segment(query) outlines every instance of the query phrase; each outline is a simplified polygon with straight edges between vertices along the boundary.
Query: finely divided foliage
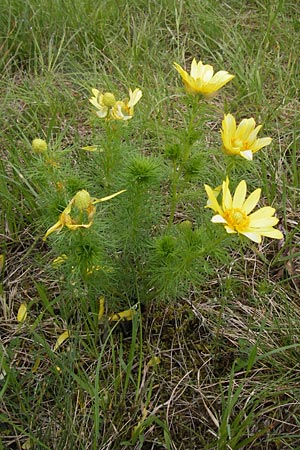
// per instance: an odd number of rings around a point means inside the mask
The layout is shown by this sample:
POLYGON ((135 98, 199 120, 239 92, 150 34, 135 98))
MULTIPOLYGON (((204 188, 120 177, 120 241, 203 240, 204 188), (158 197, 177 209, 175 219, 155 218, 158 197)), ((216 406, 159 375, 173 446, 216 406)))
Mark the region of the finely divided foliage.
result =
POLYGON ((299 305, 299 93, 299 7, 290 0, 251 2, 208 0, 92 2, 88 0, 40 1, 3 0, 0 22, 1 75, 0 200, 0 449, 164 450, 291 449, 300 448, 299 305))

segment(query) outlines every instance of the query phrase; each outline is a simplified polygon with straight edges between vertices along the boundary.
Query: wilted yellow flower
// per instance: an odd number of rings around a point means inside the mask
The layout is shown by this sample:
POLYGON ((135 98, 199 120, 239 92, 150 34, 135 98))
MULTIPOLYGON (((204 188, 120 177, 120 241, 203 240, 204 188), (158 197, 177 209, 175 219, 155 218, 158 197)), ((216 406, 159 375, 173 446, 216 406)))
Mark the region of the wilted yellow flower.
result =
POLYGON ((175 69, 178 71, 182 78, 183 83, 187 92, 194 95, 201 94, 206 97, 210 97, 214 95, 218 90, 234 78, 234 75, 229 74, 227 71, 220 71, 214 74, 214 68, 210 65, 204 65, 201 60, 197 63, 195 57, 192 62, 191 67, 190 74, 187 73, 180 65, 175 62, 174 65, 175 69))
POLYGON ((129 99, 124 99, 126 100, 116 102, 116 103, 113 108, 112 107, 111 114, 112 118, 119 120, 128 120, 132 118, 134 113, 134 107, 142 97, 142 91, 138 88, 133 91, 129 88, 129 99))
POLYGON ((239 183, 233 196, 231 194, 229 188, 229 180, 228 176, 222 185, 222 203, 219 204, 216 197, 216 194, 211 187, 205 184, 205 189, 207 193, 209 201, 206 207, 213 209, 217 214, 212 219, 212 223, 222 223, 228 233, 239 233, 244 235, 254 242, 261 243, 261 236, 264 236, 276 239, 282 239, 284 235, 278 230, 272 227, 278 223, 278 219, 274 217, 275 209, 268 206, 262 208, 251 214, 250 214, 257 204, 260 198, 261 193, 261 189, 257 189, 246 199, 247 186, 244 180, 239 183))
POLYGON ((92 89, 93 97, 88 100, 97 108, 96 114, 101 118, 121 120, 128 120, 132 118, 134 111, 134 107, 142 96, 142 92, 140 89, 136 89, 132 92, 129 88, 129 99, 125 99, 121 101, 117 101, 112 93, 108 92, 102 94, 98 89, 92 89))
POLYGON ((59 231, 65 226, 71 230, 75 230, 81 228, 88 228, 92 225, 93 221, 93 217, 96 211, 95 204, 109 200, 118 195, 126 191, 122 190, 116 193, 99 199, 90 197, 90 194, 85 190, 81 190, 73 197, 67 206, 64 210, 60 215, 59 219, 53 226, 49 228, 45 235, 43 239, 44 240, 52 233, 55 231, 59 231), (79 219, 77 218, 71 217, 71 214, 73 207, 77 209, 79 213, 79 219), (82 213, 85 213, 87 216, 87 223, 83 223, 82 213))
POLYGON ((253 153, 270 144, 272 139, 268 137, 257 139, 257 135, 263 125, 254 126, 256 125, 254 118, 247 119, 243 119, 237 127, 236 121, 233 115, 229 114, 225 114, 222 123, 221 137, 222 137, 224 152, 230 155, 239 155, 249 160, 253 160, 253 153))
POLYGON ((47 144, 45 140, 38 138, 37 138, 32 141, 32 148, 35 153, 45 153, 47 149, 47 144))

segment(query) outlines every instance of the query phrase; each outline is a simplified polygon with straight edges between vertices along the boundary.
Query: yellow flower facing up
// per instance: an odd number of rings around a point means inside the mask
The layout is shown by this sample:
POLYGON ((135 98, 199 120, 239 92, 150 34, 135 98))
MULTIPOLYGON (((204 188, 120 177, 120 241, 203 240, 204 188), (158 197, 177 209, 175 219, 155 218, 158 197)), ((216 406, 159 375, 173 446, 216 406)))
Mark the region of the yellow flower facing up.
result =
POLYGON ((275 209, 269 206, 261 208, 251 214, 251 213, 259 201, 261 193, 261 189, 256 189, 246 200, 247 186, 244 180, 239 183, 233 196, 231 194, 229 188, 229 180, 227 176, 227 180, 222 183, 222 201, 220 205, 217 199, 217 192, 207 185, 205 185, 205 189, 208 196, 208 202, 206 207, 213 209, 217 214, 212 219, 213 223, 222 223, 228 233, 239 233, 244 235, 254 242, 261 243, 261 237, 264 236, 276 239, 282 239, 283 235, 279 230, 272 228, 278 223, 278 219, 274 217, 275 209))
POLYGON ((55 231, 59 231, 65 226, 71 230, 75 230, 81 228, 88 228, 92 225, 94 216, 96 209, 95 204, 109 200, 126 191, 122 190, 118 192, 108 196, 99 199, 91 197, 89 193, 85 190, 81 190, 73 197, 67 206, 64 210, 60 215, 59 219, 53 226, 49 228, 45 235, 43 239, 44 241, 52 233, 55 231), (78 213, 76 217, 70 215, 74 210, 78 213), (85 215, 87 218, 87 223, 83 223, 85 215))
POLYGON ((88 100, 97 108, 96 114, 101 118, 121 120, 128 120, 132 118, 134 111, 134 107, 142 97, 142 91, 138 88, 133 91, 129 88, 129 99, 125 99, 121 101, 117 101, 112 93, 108 92, 102 94, 98 89, 92 89, 93 97, 88 100))
POLYGON ((234 78, 234 75, 229 74, 227 71, 220 71, 214 74, 214 68, 210 65, 204 65, 201 60, 197 63, 195 57, 192 62, 191 67, 190 74, 187 73, 180 65, 175 62, 174 65, 175 69, 178 71, 182 78, 183 83, 187 92, 194 95, 201 94, 206 97, 212 97, 217 91, 234 78))
POLYGON ((223 148, 225 153, 231 155, 239 155, 249 160, 253 160, 253 153, 270 144, 272 139, 268 137, 257 139, 258 133, 262 127, 262 125, 256 126, 254 118, 247 119, 243 119, 237 127, 236 121, 233 115, 229 114, 225 114, 222 123, 221 135, 223 143, 223 148))

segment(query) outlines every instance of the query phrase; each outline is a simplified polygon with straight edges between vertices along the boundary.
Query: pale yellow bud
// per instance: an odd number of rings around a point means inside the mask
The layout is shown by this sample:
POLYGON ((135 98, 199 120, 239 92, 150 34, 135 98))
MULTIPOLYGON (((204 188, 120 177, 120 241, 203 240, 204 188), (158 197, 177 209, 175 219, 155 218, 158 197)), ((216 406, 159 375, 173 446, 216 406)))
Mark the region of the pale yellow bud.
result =
POLYGON ((81 190, 79 191, 78 191, 74 198, 74 205, 80 210, 85 210, 90 206, 91 202, 91 198, 89 193, 85 190, 81 190))
POLYGON ((103 94, 103 96, 102 100, 104 105, 108 107, 113 107, 115 105, 116 101, 115 97, 112 93, 108 92, 107 92, 103 94))
POLYGON ((48 146, 47 145, 46 141, 42 139, 37 138, 32 141, 32 148, 35 153, 42 153, 46 152, 48 146))

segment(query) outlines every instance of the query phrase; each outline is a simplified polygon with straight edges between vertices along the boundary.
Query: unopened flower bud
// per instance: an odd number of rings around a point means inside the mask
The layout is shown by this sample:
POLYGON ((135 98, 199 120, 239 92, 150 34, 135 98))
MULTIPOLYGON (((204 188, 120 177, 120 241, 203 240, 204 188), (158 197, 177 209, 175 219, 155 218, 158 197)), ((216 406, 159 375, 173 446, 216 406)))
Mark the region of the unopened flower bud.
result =
POLYGON ((46 141, 42 139, 38 138, 37 138, 32 141, 32 148, 35 153, 42 153, 46 152, 48 146, 47 145, 46 141))
POLYGON ((89 193, 85 190, 82 190, 78 191, 74 198, 74 206, 75 206, 80 210, 84 210, 88 208, 91 203, 91 198, 89 193))
POLYGON ((178 224, 179 228, 183 231, 187 230, 191 230, 193 226, 193 223, 190 221, 188 220, 184 220, 186 221, 183 221, 178 224))
POLYGON ((116 101, 115 97, 112 93, 108 92, 107 92, 103 94, 103 104, 108 107, 113 107, 115 105, 116 101))

